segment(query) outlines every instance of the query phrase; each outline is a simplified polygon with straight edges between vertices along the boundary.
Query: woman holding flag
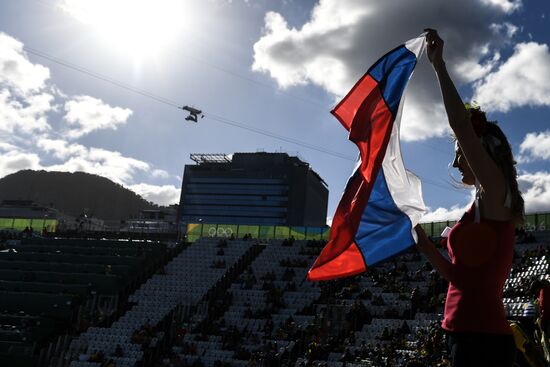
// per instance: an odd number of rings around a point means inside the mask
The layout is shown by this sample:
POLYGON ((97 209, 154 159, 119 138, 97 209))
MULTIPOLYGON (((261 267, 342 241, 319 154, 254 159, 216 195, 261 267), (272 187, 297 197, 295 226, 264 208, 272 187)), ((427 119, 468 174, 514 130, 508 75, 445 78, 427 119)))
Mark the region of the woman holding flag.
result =
POLYGON ((484 112, 477 106, 464 105, 446 69, 443 53, 444 43, 435 30, 426 28, 427 56, 432 64, 438 78, 449 123, 456 139, 453 166, 460 171, 463 184, 476 187, 476 198, 471 207, 449 233, 447 244, 450 261, 439 252, 420 227, 416 227, 418 238, 417 247, 449 283, 442 328, 446 331, 453 367, 465 366, 514 366, 515 347, 512 331, 506 319, 502 298, 504 284, 511 270, 515 241, 515 225, 523 220, 524 205, 516 180, 517 174, 510 146, 505 136, 496 123, 488 122, 484 112))

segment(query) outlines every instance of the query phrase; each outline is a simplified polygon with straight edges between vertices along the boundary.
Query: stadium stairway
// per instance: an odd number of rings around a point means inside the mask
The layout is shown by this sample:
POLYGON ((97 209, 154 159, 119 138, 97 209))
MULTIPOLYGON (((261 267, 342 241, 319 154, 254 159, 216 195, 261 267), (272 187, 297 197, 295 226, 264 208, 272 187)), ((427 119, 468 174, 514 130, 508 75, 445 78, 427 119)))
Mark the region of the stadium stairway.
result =
MULTIPOLYGON (((295 347, 295 341, 279 339, 275 340, 265 331, 267 320, 264 316, 267 311, 274 330, 289 322, 303 330, 315 319, 315 315, 303 314, 302 311, 318 301, 321 294, 319 283, 309 282, 305 278, 315 256, 303 252, 308 241, 287 242, 279 240, 270 240, 265 249, 229 288, 228 292, 232 295, 232 304, 221 317, 226 328, 225 333, 232 329, 236 329, 243 335, 255 335, 258 339, 276 345, 280 353, 290 353, 295 347), (291 282, 296 286, 289 290, 285 287, 291 282), (276 288, 282 292, 271 293, 271 286, 276 288)), ((223 348, 222 335, 210 335, 208 340, 200 341, 200 333, 187 333, 181 342, 193 344, 197 349, 195 354, 183 353, 181 346, 174 346, 172 350, 189 363, 199 360, 207 367, 215 365, 216 361, 226 362, 233 366, 246 366, 249 362, 235 358, 235 351, 223 348)), ((253 352, 260 346, 248 342, 238 345, 249 352, 253 352)))
MULTIPOLYGON (((256 245, 255 241, 236 240, 226 241, 226 247, 219 247, 220 239, 214 238, 202 238, 183 251, 166 265, 162 274, 155 274, 130 296, 129 301, 136 304, 108 328, 91 327, 71 342, 66 358, 71 367, 100 366, 100 363, 87 362, 89 356, 98 351, 102 351, 106 359, 112 359, 118 367, 132 367, 145 356, 139 344, 133 344, 130 337, 144 326, 155 326, 179 306, 187 312, 195 308, 230 274, 238 272, 236 267, 246 265, 261 252, 262 248, 256 245), (124 350, 124 357, 113 357, 117 344, 124 350)), ((157 344, 161 342, 165 335, 161 331, 151 343, 157 344)))

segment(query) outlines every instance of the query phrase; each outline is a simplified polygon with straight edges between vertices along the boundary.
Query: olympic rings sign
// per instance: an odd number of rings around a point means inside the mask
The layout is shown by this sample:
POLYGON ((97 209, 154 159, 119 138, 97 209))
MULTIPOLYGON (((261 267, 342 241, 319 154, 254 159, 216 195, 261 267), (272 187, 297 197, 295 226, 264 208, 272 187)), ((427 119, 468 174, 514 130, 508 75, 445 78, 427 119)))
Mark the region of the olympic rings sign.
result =
POLYGON ((526 230, 529 231, 537 231, 537 230, 541 231, 546 230, 546 227, 544 221, 542 221, 538 226, 538 227, 533 224, 527 224, 525 227, 526 230))
POLYGON ((208 231, 208 235, 211 237, 230 237, 233 233, 233 231, 231 227, 220 227, 216 228, 214 227, 210 227, 208 231))

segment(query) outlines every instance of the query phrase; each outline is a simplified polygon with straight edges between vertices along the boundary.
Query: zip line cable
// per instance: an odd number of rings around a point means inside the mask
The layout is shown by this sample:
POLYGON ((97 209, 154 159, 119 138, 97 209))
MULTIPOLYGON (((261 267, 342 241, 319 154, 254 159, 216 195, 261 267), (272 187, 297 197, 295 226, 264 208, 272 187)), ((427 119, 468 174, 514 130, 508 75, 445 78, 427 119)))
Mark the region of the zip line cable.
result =
MULTIPOLYGON (((34 55, 45 59, 103 81, 148 98, 150 98, 156 101, 179 109, 180 107, 175 101, 159 96, 147 91, 140 89, 106 76, 54 57, 32 48, 24 46, 24 50, 34 55)), ((210 113, 205 113, 205 115, 216 121, 276 139, 291 143, 307 148, 348 160, 355 161, 355 159, 337 152, 329 150, 323 147, 310 144, 306 142, 281 135, 262 129, 257 128, 228 119, 221 116, 210 113)))
MULTIPOLYGON (((124 88, 166 104, 179 108, 178 102, 173 101, 136 88, 127 84, 118 81, 67 62, 46 54, 42 52, 28 47, 24 47, 30 53, 84 73, 95 77, 118 86, 124 88)), ((194 60, 202 65, 206 65, 212 68, 237 78, 271 90, 274 87, 268 83, 263 82, 256 79, 245 76, 241 74, 214 64, 207 60, 198 57, 192 54, 186 54, 185 57, 194 60)), ((279 90, 278 92, 288 96, 297 100, 303 101, 323 108, 327 108, 327 106, 313 100, 289 92, 285 90, 279 90)), ((448 154, 448 152, 436 147, 421 141, 417 141, 416 143, 444 154, 448 154)), ((48 8, 54 5, 41 0, 34 0, 38 3, 48 8)), ((236 124, 232 125, 246 129, 246 127, 236 124)), ((191 42, 194 42, 194 38, 191 36, 191 42)), ((280 139, 274 136, 265 135, 269 136, 280 139)))
MULTIPOLYGON (((164 104, 173 107, 180 109, 178 102, 169 99, 135 87, 112 78, 92 71, 61 59, 54 57, 43 52, 24 45, 24 50, 29 53, 81 73, 105 82, 109 83, 118 87, 164 104)), ((276 139, 297 145, 307 149, 313 150, 352 162, 356 162, 356 159, 328 149, 320 146, 313 145, 303 141, 274 133, 267 130, 261 129, 232 120, 226 118, 221 116, 210 113, 205 113, 205 115, 218 122, 276 139)), ((452 190, 432 180, 426 179, 419 176, 422 180, 431 185, 450 191, 452 190)))
POLYGON ((54 57, 32 48, 24 46, 24 50, 33 55, 40 57, 65 67, 82 73, 97 79, 114 85, 132 92, 157 101, 158 102, 174 107, 179 108, 179 104, 176 102, 130 85, 111 78, 76 65, 54 57))
POLYGON ((242 124, 236 121, 230 120, 226 118, 209 113, 205 115, 216 121, 233 126, 251 131, 260 134, 280 140, 291 143, 310 149, 314 150, 340 158, 350 161, 355 162, 356 159, 328 149, 318 146, 307 143, 299 140, 284 136, 276 134, 272 132, 242 124))

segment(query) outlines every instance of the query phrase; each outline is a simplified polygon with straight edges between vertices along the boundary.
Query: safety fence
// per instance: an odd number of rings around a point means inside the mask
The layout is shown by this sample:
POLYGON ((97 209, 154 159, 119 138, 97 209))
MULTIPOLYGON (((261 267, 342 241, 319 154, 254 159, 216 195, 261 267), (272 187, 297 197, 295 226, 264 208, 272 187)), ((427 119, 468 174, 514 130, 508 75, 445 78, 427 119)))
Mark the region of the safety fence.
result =
MULTIPOLYGON (((550 213, 534 213, 530 214, 526 214, 525 219, 523 224, 517 227, 523 227, 527 231, 542 231, 546 230, 550 221, 550 213)), ((458 221, 453 221, 444 221, 424 223, 421 224, 423 228, 428 235, 436 237, 440 236, 443 231, 446 227, 451 227, 458 221)))
POLYGON ((42 231, 45 227, 48 232, 53 232, 56 230, 58 222, 57 219, 35 218, 0 218, 0 230, 5 229, 13 230, 22 231, 26 228, 31 228, 35 231, 42 231))
MULTIPOLYGON (((330 235, 330 227, 267 226, 257 225, 219 224, 187 224, 185 233, 188 241, 193 242, 202 237, 228 237, 243 238, 245 235, 255 239, 284 239, 293 238, 299 240, 327 240, 330 235)), ((57 219, 35 218, 0 218, 0 229, 8 229, 21 231, 28 227, 36 231, 40 231, 45 227, 48 232, 55 232, 57 228, 58 223, 57 219)), ((546 230, 550 221, 550 212, 546 213, 534 213, 526 215, 523 228, 528 231, 542 231, 546 230)), ((441 235, 445 227, 452 227, 456 222, 455 220, 421 223, 427 235, 436 237, 441 235)))
MULTIPOLYGON (((330 233, 330 227, 302 227, 280 226, 243 225, 231 224, 187 224, 186 231, 187 240, 193 242, 202 237, 213 237, 242 238, 246 235, 255 239, 286 239, 293 238, 299 240, 328 240, 330 233)), ((529 231, 539 231, 546 230, 546 227, 550 220, 550 213, 535 213, 526 215, 523 228, 529 231)), ((450 220, 444 221, 421 223, 422 227, 429 236, 436 237, 440 236, 443 231, 446 227, 452 227, 457 221, 450 220)))
POLYGON ((301 227, 279 226, 246 225, 228 224, 187 224, 186 236, 188 241, 193 242, 202 237, 213 237, 242 238, 246 236, 256 239, 286 239, 293 238, 297 240, 327 240, 329 236, 330 227, 301 227))

